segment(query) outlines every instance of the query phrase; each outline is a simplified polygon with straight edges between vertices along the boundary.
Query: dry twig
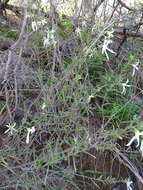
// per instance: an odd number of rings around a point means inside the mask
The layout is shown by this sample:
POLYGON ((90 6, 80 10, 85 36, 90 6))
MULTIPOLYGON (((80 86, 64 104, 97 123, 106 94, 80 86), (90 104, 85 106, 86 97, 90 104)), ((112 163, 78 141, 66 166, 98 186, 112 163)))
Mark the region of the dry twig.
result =
POLYGON ((140 174, 137 168, 127 157, 127 156, 124 155, 124 154, 117 150, 114 151, 115 156, 117 156, 118 160, 126 167, 135 175, 138 181, 142 184, 143 184, 143 178, 140 174))

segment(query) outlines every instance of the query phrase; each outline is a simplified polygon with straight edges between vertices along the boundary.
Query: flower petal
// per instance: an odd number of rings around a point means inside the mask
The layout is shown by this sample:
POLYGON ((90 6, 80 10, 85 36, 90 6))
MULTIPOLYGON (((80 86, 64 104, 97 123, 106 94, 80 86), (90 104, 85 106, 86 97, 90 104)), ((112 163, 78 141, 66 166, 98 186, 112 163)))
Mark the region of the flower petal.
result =
POLYGON ((136 136, 135 136, 133 137, 132 137, 128 144, 125 146, 129 146, 134 142, 132 141, 136 140, 136 136))
POLYGON ((143 157, 143 139, 141 142, 140 149, 141 154, 143 157))
POLYGON ((26 138, 26 144, 29 144, 29 138, 30 132, 28 132, 26 138))

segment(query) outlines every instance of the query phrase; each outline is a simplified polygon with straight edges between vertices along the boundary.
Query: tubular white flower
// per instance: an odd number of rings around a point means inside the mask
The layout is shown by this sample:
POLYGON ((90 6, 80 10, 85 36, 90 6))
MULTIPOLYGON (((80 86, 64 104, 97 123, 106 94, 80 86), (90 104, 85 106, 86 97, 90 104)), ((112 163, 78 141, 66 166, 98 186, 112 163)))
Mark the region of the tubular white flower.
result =
POLYGON ((143 134, 143 132, 136 131, 135 134, 135 136, 131 138, 131 139, 127 145, 125 146, 129 146, 136 140, 137 140, 137 144, 136 147, 138 147, 140 143, 140 136, 142 136, 143 134))
POLYGON ((16 126, 16 123, 12 124, 7 124, 6 126, 8 129, 4 132, 5 134, 8 133, 11 135, 13 135, 14 132, 18 132, 17 131, 14 127, 16 126))
POLYGON ((139 66, 139 60, 134 64, 132 64, 133 69, 132 76, 134 76, 137 69, 138 71, 139 69, 138 64, 139 66))
POLYGON ((50 43, 48 38, 46 38, 45 40, 44 38, 43 45, 44 47, 48 47, 50 43))
POLYGON ((43 8, 47 7, 48 3, 48 0, 41 0, 41 5, 40 3, 41 7, 42 8, 43 8))
POLYGON ((37 31, 38 29, 37 23, 34 21, 32 23, 32 29, 33 31, 37 31))
POLYGON ((112 41, 113 40, 111 40, 106 37, 103 44, 102 49, 102 53, 103 55, 104 53, 109 61, 109 57, 107 51, 109 51, 111 53, 116 54, 113 50, 108 47, 110 43, 111 45, 112 41))
POLYGON ((140 148, 140 152, 143 158, 143 139, 141 142, 140 148))
POLYGON ((35 131, 35 127, 33 126, 32 128, 28 128, 27 131, 28 131, 27 134, 26 140, 26 144, 29 144, 29 138, 31 133, 32 135, 35 131))
POLYGON ((129 80, 127 79, 128 80, 124 83, 121 83, 122 87, 123 87, 122 94, 125 94, 126 92, 126 87, 131 87, 131 85, 128 85, 129 80))
POLYGON ((105 39, 103 43, 102 49, 102 53, 103 55, 104 53, 109 61, 109 57, 107 51, 108 51, 113 54, 116 54, 116 52, 115 52, 111 49, 108 47, 112 42, 111 38, 115 37, 114 36, 113 34, 114 30, 112 29, 111 31, 107 31, 107 37, 106 35, 105 39))
POLYGON ((81 31, 82 31, 78 26, 75 31, 77 35, 81 37, 81 31))
POLYGON ((130 179, 129 177, 127 183, 126 181, 127 190, 132 190, 131 184, 133 183, 130 179))
POLYGON ((91 94, 87 99, 87 103, 90 103, 92 98, 94 98, 93 94, 92 96, 91 94))
POLYGON ((108 37, 109 38, 113 38, 115 36, 113 34, 114 30, 112 29, 111 31, 107 31, 108 37))
POLYGON ((42 105, 41 109, 42 108, 43 111, 46 107, 45 101, 42 105))
POLYGON ((42 19, 44 20, 41 20, 41 24, 43 25, 47 24, 47 23, 46 19, 42 19))
POLYGON ((45 38, 44 36, 43 45, 44 47, 48 47, 50 45, 54 45, 58 42, 56 42, 55 31, 54 29, 50 30, 47 30, 47 34, 45 38))

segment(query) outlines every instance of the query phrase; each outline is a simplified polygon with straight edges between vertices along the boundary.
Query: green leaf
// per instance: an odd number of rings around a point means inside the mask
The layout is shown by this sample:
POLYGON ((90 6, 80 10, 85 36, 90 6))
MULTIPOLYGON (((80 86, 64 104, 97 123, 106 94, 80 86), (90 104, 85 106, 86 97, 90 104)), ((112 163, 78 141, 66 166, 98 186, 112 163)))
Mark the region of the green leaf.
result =
POLYGON ((95 170, 83 170, 82 173, 86 173, 95 174, 102 174, 102 175, 106 173, 104 172, 99 171, 95 170))

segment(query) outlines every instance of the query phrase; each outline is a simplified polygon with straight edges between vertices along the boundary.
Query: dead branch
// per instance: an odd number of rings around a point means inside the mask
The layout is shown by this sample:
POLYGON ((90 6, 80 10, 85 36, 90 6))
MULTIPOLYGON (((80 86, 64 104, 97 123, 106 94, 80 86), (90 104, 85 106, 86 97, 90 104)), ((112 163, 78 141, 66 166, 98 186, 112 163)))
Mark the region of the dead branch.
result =
POLYGON ((93 10, 95 13, 101 5, 105 0, 101 0, 98 2, 97 3, 96 5, 93 10))
POLYGON ((0 10, 4 10, 9 1, 10 0, 6 0, 2 2, 0 0, 0 10))
MULTIPOLYGON (((143 33, 142 32, 138 32, 134 31, 136 32, 132 31, 130 33, 127 29, 126 32, 126 37, 128 38, 132 38, 130 37, 135 38, 143 38, 143 33)), ((114 30, 114 35, 119 35, 124 36, 125 34, 124 30, 125 32, 125 28, 117 28, 115 29, 114 30)))
POLYGON ((120 53, 121 48, 126 41, 127 39, 126 29, 124 27, 123 32, 123 36, 122 41, 121 41, 117 50, 117 54, 116 57, 118 57, 120 53))
MULTIPOLYGON (((24 11, 24 7, 21 6, 21 7, 9 4, 6 4, 5 8, 8 10, 10 10, 16 14, 14 15, 18 15, 16 16, 20 17, 24 14, 21 13, 24 11)), ((30 12, 34 13, 35 14, 39 14, 45 16, 49 17, 47 16, 50 16, 45 12, 41 10, 33 8, 27 8, 27 11, 30 12)))
POLYGON ((114 153, 116 157, 117 155, 118 160, 130 170, 136 177, 141 184, 143 184, 143 178, 140 174, 137 168, 127 157, 127 156, 124 155, 124 154, 117 150, 116 149, 114 153))
POLYGON ((22 13, 23 7, 14 6, 14 5, 7 4, 6 7, 6 9, 11 11, 15 13, 16 16, 21 17, 22 13))
POLYGON ((27 7, 25 7, 24 10, 24 17, 22 26, 20 34, 18 39, 9 49, 8 59, 6 63, 5 74, 3 83, 4 82, 8 81, 7 80, 7 78, 9 66, 12 60, 13 54, 14 49, 20 44, 21 40, 22 40, 26 25, 27 21, 27 16, 28 18, 27 13, 27 7))
POLYGON ((2 17, 6 17, 6 5, 8 4, 9 0, 5 0, 1 2, 1 0, 0 1, 0 14, 2 17))
POLYGON ((129 7, 123 2, 121 1, 123 0, 118 0, 118 1, 121 5, 123 7, 130 11, 135 11, 135 9, 129 7))
POLYGON ((114 10, 113 10, 111 15, 109 19, 108 18, 108 23, 112 18, 119 5, 119 2, 117 2, 117 4, 114 8, 114 10))

